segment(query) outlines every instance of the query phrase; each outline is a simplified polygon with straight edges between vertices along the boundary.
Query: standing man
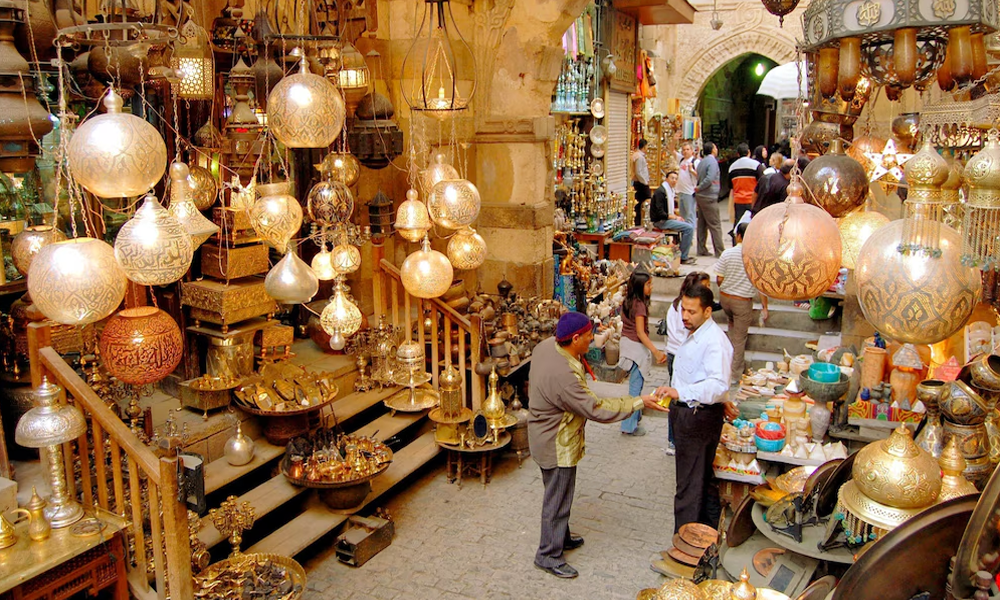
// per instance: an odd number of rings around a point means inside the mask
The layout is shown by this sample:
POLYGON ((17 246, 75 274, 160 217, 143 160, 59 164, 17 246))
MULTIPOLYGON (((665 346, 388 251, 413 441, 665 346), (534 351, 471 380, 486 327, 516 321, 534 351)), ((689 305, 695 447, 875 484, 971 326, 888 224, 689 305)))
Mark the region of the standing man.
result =
POLYGON ((722 513, 719 492, 712 465, 726 416, 733 419, 739 414, 736 406, 728 401, 729 381, 732 359, 732 347, 724 332, 712 319, 713 293, 709 287, 695 285, 685 290, 681 298, 681 319, 689 335, 680 345, 674 360, 672 386, 658 391, 672 398, 670 416, 676 450, 675 458, 677 487, 674 502, 674 532, 687 523, 698 522, 717 528, 722 513))
POLYGON ((679 175, 677 171, 669 171, 667 175, 665 181, 657 188, 652 197, 650 209, 650 218, 655 228, 660 230, 675 231, 679 232, 681 236, 681 263, 686 265, 695 263, 696 259, 688 256, 695 228, 678 214, 676 208, 675 186, 678 180, 679 175))
POLYGON ((583 358, 593 339, 592 324, 587 316, 577 311, 562 315, 557 324, 556 335, 540 342, 533 353, 530 371, 528 434, 531 454, 541 469, 544 486, 540 541, 534 562, 535 566, 559 578, 575 578, 579 573, 565 561, 563 552, 583 546, 583 538, 571 534, 569 528, 570 511, 574 494, 577 464, 584 454, 584 429, 588 419, 606 423, 621 421, 643 407, 664 412, 653 396, 610 398, 599 398, 587 387, 583 358))
POLYGON ((633 187, 635 191, 636 204, 635 209, 634 226, 639 227, 642 222, 642 206, 645 201, 651 199, 651 194, 649 184, 649 174, 647 161, 645 153, 645 149, 648 143, 645 139, 640 139, 638 143, 638 149, 633 153, 631 158, 633 166, 633 187))
MULTIPOLYGON (((748 224, 742 223, 737 226, 735 237, 736 246, 726 250, 715 266, 716 280, 719 287, 721 305, 728 318, 728 336, 733 348, 731 382, 738 383, 745 369, 745 351, 749 328, 753 321, 753 296, 759 293, 748 278, 742 258, 742 244, 748 224)), ((768 298, 761 293, 762 316, 765 321, 768 317, 768 298)))
POLYGON ((755 192, 756 197, 751 209, 754 216, 767 207, 784 202, 787 196, 787 187, 790 181, 792 170, 796 162, 791 159, 787 159, 782 162, 778 171, 761 178, 756 187, 755 192))
POLYGON ((696 202, 694 194, 697 183, 697 166, 699 161, 695 157, 695 151, 691 142, 684 142, 681 147, 681 160, 679 164, 679 177, 676 186, 676 191, 680 201, 679 213, 685 221, 697 228, 697 217, 696 202))
POLYGON ((707 232, 711 233, 715 258, 720 257, 724 249, 718 205, 720 186, 720 171, 717 159, 718 149, 712 142, 705 142, 703 148, 703 157, 697 167, 697 185, 695 189, 695 196, 698 215, 697 232, 698 256, 711 256, 707 249, 707 232))
POLYGON ((734 207, 733 230, 729 235, 735 240, 734 234, 736 229, 735 225, 741 222, 743 216, 752 206, 755 199, 755 189, 758 182, 758 178, 764 167, 760 162, 750 157, 750 150, 748 144, 742 142, 737 148, 739 158, 730 165, 728 171, 731 183, 730 199, 734 207))

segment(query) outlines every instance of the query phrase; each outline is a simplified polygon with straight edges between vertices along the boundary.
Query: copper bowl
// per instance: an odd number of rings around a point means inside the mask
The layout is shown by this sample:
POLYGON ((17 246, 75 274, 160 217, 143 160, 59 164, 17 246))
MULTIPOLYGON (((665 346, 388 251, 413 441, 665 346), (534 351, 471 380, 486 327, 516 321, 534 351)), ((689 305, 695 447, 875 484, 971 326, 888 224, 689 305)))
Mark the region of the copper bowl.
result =
POLYGON ((941 397, 940 409, 945 421, 962 425, 981 425, 985 420, 988 413, 991 408, 981 395, 976 392, 966 383, 957 380, 950 383, 946 393, 941 397))

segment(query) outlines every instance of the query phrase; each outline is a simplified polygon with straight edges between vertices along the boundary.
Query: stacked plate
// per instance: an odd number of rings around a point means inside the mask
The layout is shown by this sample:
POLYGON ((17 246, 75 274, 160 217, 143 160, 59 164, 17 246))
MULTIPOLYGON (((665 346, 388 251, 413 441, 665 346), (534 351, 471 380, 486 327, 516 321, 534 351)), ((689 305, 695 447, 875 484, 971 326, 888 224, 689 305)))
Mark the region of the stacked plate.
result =
POLYGON ((668 576, 689 578, 693 576, 695 568, 707 548, 718 541, 718 532, 710 526, 698 523, 689 523, 682 526, 672 539, 673 546, 667 550, 661 552, 659 557, 654 559, 652 565, 653 570, 668 576))

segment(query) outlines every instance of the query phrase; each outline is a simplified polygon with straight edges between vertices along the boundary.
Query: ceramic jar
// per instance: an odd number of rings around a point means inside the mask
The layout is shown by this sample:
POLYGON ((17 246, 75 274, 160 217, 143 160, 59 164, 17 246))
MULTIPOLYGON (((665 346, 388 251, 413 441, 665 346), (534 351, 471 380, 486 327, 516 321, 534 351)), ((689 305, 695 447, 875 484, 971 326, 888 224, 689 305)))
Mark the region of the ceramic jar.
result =
POLYGON ((812 438, 814 442, 822 443, 829 426, 831 418, 831 412, 826 402, 816 402, 810 411, 809 420, 812 431, 812 438))

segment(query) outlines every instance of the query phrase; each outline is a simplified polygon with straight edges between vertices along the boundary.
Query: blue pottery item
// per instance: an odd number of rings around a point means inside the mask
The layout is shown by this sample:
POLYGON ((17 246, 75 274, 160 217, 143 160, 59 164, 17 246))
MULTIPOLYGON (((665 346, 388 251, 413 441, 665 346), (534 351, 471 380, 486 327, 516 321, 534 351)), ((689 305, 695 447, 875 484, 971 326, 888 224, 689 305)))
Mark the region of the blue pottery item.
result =
POLYGON ((814 381, 822 383, 835 383, 839 381, 841 376, 841 372, 839 366, 829 363, 816 362, 809 366, 808 373, 808 377, 814 381))

